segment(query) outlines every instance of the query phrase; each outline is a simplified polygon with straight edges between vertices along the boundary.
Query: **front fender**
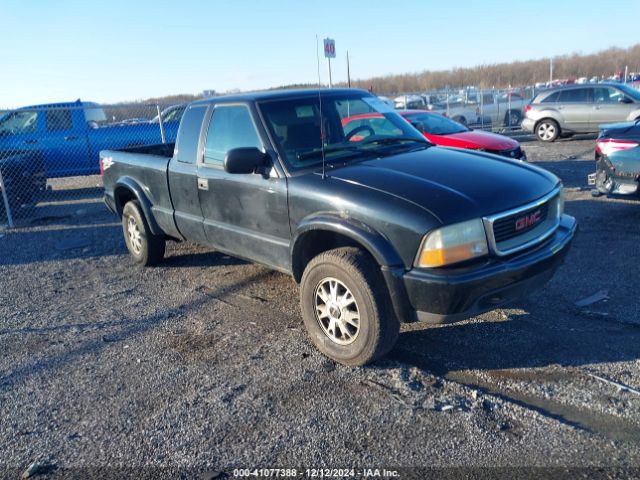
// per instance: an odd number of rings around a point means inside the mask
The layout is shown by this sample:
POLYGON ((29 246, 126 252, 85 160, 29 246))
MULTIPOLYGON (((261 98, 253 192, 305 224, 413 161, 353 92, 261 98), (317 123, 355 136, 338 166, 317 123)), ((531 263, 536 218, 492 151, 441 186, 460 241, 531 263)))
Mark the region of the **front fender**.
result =
POLYGON ((303 240, 305 235, 314 231, 327 231, 339 234, 351 239, 368 251, 379 265, 388 290, 393 309, 397 317, 403 322, 411 322, 416 320, 415 311, 411 308, 402 279, 405 269, 403 262, 389 240, 379 232, 365 224, 353 218, 346 218, 337 214, 323 213, 308 217, 299 223, 291 243, 291 262, 294 277, 298 282, 304 267, 298 268, 296 259, 300 258, 300 254, 305 242, 303 240))
POLYGON ((327 213, 321 213, 304 219, 299 223, 291 243, 291 256, 292 260, 296 258, 296 255, 301 243, 299 240, 307 233, 311 231, 318 230, 330 231, 343 235, 352 239, 363 246, 374 258, 379 265, 385 267, 397 267, 403 264, 401 258, 387 239, 383 235, 356 219, 343 217, 337 214, 327 213))
POLYGON ((120 200, 121 195, 119 194, 123 189, 131 193, 139 203, 142 209, 151 231, 155 235, 161 235, 164 233, 158 225, 156 220, 152 212, 152 204, 142 187, 138 183, 138 182, 130 177, 125 176, 118 179, 114 187, 114 197, 116 209, 120 216, 125 205, 120 200))

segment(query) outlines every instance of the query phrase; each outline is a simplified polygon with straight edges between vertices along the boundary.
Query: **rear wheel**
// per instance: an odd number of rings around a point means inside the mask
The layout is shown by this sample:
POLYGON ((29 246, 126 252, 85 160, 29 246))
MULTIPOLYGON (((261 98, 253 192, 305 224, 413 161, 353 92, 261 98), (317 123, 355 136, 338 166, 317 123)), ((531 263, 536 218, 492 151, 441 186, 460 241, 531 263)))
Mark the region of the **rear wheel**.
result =
POLYGON ((386 287, 378 267, 368 254, 357 248, 345 247, 324 252, 310 261, 305 270, 301 282, 301 306, 304 322, 311 339, 320 351, 337 362, 351 366, 360 366, 379 359, 391 350, 397 340, 399 332, 399 322, 392 309, 386 287))
POLYGON ((522 119, 522 115, 519 111, 515 110, 510 110, 505 116, 505 126, 512 127, 521 125, 520 124, 522 119))
POLYGON ((122 217, 123 230, 126 244, 130 254, 137 263, 144 266, 148 266, 156 264, 162 260, 164 256, 166 243, 163 236, 153 234, 150 229, 142 211, 140 205, 137 201, 130 201, 124 206, 122 217))
POLYGON ((558 124, 555 120, 549 119, 542 119, 536 126, 536 135, 538 139, 544 142, 552 142, 556 140, 560 134, 560 128, 558 124))

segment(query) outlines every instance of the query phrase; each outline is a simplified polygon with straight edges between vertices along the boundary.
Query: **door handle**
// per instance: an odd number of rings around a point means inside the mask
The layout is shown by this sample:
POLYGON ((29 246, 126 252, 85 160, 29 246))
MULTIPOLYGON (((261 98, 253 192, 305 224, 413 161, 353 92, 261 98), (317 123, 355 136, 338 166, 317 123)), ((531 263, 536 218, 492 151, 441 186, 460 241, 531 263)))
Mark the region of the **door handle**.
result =
POLYGON ((208 179, 204 178, 198 178, 198 189, 208 191, 209 188, 208 179))
POLYGON ((38 142, 36 139, 32 139, 28 140, 24 140, 26 141, 23 143, 30 144, 34 144, 38 142))
POLYGON ((598 110, 602 108, 599 106, 594 106, 594 108, 593 106, 594 110, 598 110))
POLYGON ((66 141, 76 140, 79 138, 76 136, 65 136, 64 139, 66 141))

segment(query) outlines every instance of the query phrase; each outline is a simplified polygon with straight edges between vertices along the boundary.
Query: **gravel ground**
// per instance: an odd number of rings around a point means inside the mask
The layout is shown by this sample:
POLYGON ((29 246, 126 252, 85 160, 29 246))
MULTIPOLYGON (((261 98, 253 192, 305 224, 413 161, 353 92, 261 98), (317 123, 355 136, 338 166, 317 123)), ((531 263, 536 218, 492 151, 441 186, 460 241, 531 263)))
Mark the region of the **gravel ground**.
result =
POLYGON ((89 178, 73 203, 55 190, 30 223, 0 236, 0 477, 17 478, 35 461, 32 472, 42 478, 90 477, 197 478, 205 472, 262 467, 360 467, 353 476, 364 477, 363 468, 431 467, 436 470, 402 470, 401 478, 469 474, 471 467, 477 476, 568 475, 565 468, 589 467, 581 474, 628 477, 640 475, 640 301, 638 286, 640 201, 592 198, 584 183, 593 166, 593 136, 547 144, 523 140, 530 160, 562 177, 567 191, 566 210, 580 220, 580 231, 564 266, 546 287, 517 304, 454 325, 430 326, 418 323, 405 327, 389 359, 355 370, 332 363, 315 350, 306 335, 298 307, 298 287, 288 276, 228 257, 191 243, 169 244, 166 261, 158 268, 135 268, 127 255, 119 223, 101 204, 95 178, 89 178), (582 308, 573 303, 599 291, 604 299, 582 308))

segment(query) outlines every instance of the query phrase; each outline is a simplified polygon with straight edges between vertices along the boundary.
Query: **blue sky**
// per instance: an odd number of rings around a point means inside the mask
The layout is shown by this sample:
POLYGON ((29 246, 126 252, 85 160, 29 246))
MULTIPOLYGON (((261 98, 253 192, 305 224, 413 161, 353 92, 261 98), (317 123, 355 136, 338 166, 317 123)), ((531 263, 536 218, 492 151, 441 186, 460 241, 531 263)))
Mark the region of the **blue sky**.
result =
MULTIPOLYGON (((45 102, 81 99, 103 102, 132 100, 177 93, 198 93, 204 90, 257 89, 292 83, 311 83, 317 81, 315 38, 334 37, 338 57, 332 62, 333 81, 346 80, 346 49, 350 53, 352 78, 422 71, 552 56, 575 52, 589 53, 613 46, 627 47, 639 42, 637 21, 640 13, 640 0, 618 0, 610 7, 600 1, 455 1, 399 0, 392 2, 350 0, 316 2, 299 0, 257 1, 239 0, 229 1, 181 0, 177 1, 117 0, 99 1, 59 0, 0 0, 0 108, 45 102)), ((323 58, 321 73, 324 83, 327 79, 326 63, 323 58)))

